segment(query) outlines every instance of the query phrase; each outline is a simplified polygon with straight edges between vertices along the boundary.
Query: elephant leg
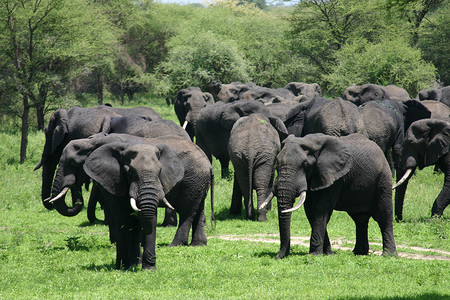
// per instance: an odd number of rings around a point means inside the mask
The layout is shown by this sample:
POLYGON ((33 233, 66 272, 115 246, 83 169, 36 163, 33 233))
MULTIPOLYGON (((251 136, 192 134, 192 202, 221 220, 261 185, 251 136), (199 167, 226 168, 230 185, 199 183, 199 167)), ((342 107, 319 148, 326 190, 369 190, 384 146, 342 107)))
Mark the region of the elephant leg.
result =
POLYGON ((229 163, 230 159, 229 157, 219 157, 218 160, 220 161, 221 167, 221 178, 226 179, 230 179, 229 163))
POLYGON ((194 246, 202 246, 207 244, 207 238, 205 230, 206 221, 206 217, 204 211, 204 200, 203 200, 198 209, 193 219, 192 226, 192 238, 191 245, 194 246))
POLYGON ((176 211, 170 208, 166 207, 165 210, 165 215, 164 220, 162 224, 163 227, 173 227, 177 226, 177 215, 176 211))
POLYGON ((179 224, 175 235, 173 240, 169 246, 169 247, 178 246, 188 246, 189 232, 192 225, 193 217, 186 214, 179 213, 179 224))
POLYGON ((270 190, 261 189, 257 189, 257 199, 258 217, 258 221, 267 221, 267 217, 266 214, 268 209, 267 208, 268 206, 272 206, 270 202, 266 208, 260 209, 259 210, 260 205, 264 202, 269 195, 270 194, 270 190))
POLYGON ((438 196, 434 202, 432 208, 432 216, 442 216, 445 209, 450 203, 450 155, 445 155, 443 161, 439 161, 438 167, 445 173, 444 184, 442 189, 438 196))
POLYGON ((230 214, 235 215, 239 215, 241 214, 242 202, 242 192, 236 177, 236 172, 234 176, 233 188, 231 205, 230 210, 230 214))
POLYGON ((105 206, 105 202, 101 193, 98 185, 94 183, 92 187, 90 197, 88 201, 87 216, 90 223, 94 223, 98 221, 98 220, 95 213, 97 203, 101 203, 100 204, 104 211, 105 216, 105 220, 102 222, 107 225, 107 217, 106 212, 104 206, 105 206))
POLYGON ((323 253, 329 255, 333 255, 334 253, 331 249, 331 242, 330 242, 327 230, 325 232, 324 240, 323 253))
POLYGON ((364 213, 348 213, 354 221, 356 226, 356 243, 353 252, 356 255, 367 255, 369 251, 368 232, 368 223, 371 215, 364 213))
POLYGON ((156 270, 156 232, 157 218, 156 214, 154 218, 152 221, 152 229, 151 233, 148 234, 144 233, 143 238, 143 242, 142 265, 142 269, 156 270))
MULTIPOLYGON (((403 207, 405 195, 409 179, 408 179, 401 185, 396 188, 395 193, 395 217, 396 221, 402 221, 403 219, 403 207)), ((404 170, 397 170, 396 173, 396 180, 397 182, 401 179, 405 172, 404 170)))

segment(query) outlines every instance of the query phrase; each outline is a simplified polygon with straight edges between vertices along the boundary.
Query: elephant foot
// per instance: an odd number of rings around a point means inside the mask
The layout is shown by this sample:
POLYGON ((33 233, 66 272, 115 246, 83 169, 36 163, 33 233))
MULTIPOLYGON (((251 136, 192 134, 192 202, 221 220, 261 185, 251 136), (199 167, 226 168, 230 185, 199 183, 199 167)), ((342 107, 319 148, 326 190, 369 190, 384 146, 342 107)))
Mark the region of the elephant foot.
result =
POLYGON ((323 253, 326 255, 335 255, 335 252, 331 251, 332 250, 327 250, 327 251, 323 253))
POLYGON ((368 255, 369 251, 368 250, 364 250, 354 249, 353 251, 354 255, 368 255))
POLYGON ((192 241, 190 245, 193 246, 205 246, 207 245, 207 241, 192 241))
POLYGON ((320 256, 325 254, 321 251, 311 251, 310 250, 309 255, 316 256, 320 256))
POLYGON ((157 269, 156 265, 146 265, 144 266, 143 264, 142 269, 145 270, 152 271, 156 271, 157 269))
POLYGON ((267 220, 266 214, 258 214, 258 221, 262 222, 266 222, 267 220))
POLYGON ((392 251, 387 249, 383 249, 382 256, 387 257, 393 257, 398 256, 397 251, 395 250, 392 251))
POLYGON ((237 216, 241 214, 241 207, 230 207, 230 211, 229 211, 231 215, 237 216))
POLYGON ((168 247, 184 246, 186 246, 189 244, 186 242, 188 241, 184 242, 178 239, 174 239, 168 247))

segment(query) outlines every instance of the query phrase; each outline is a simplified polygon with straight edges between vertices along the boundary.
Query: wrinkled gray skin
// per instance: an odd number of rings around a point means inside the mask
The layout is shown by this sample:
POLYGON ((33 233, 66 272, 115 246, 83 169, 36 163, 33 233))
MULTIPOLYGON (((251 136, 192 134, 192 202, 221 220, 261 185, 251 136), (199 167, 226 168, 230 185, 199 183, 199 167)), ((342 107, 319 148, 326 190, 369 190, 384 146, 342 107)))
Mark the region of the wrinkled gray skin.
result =
POLYGON ((296 96, 305 96, 307 100, 311 100, 315 98, 316 97, 320 97, 322 96, 322 92, 320 86, 316 83, 311 84, 299 82, 290 82, 284 87, 289 90, 296 96))
POLYGON ((450 115, 450 107, 449 107, 441 102, 436 101, 432 100, 422 100, 424 101, 420 101, 431 113, 431 118, 436 119, 445 119, 449 117, 450 115))
MULTIPOLYGON (((435 119, 427 119, 414 122, 407 131, 405 141, 403 146, 402 165, 403 168, 413 170, 412 175, 416 168, 422 169, 428 166, 434 165, 439 167, 445 175, 443 188, 435 200, 432 207, 431 216, 442 216, 445 208, 450 204, 450 156, 449 152, 450 140, 450 119, 445 120, 435 119)), ((403 186, 405 190, 409 180, 409 178, 400 186, 396 189, 403 186)), ((403 205, 403 201, 399 207, 402 211, 403 205)))
MULTIPOLYGON (((234 125, 231 131, 228 147, 228 152, 234 168, 234 181, 232 199, 230 213, 236 215, 240 215, 242 206, 242 196, 244 199, 244 205, 247 219, 255 219, 256 215, 253 203, 253 189, 255 189, 257 194, 257 209, 264 202, 271 192, 273 182, 275 167, 275 160, 276 156, 280 150, 280 138, 285 138, 287 135, 287 130, 281 120, 275 117, 268 117, 264 115, 255 113, 249 116, 240 118, 234 125)), ((267 221, 266 210, 271 208, 271 205, 263 209, 258 209, 257 216, 257 221, 267 221)))
POLYGON ((344 92, 343 99, 351 102, 358 106, 367 102, 371 101, 389 99, 398 101, 402 101, 409 100, 410 97, 406 90, 403 89, 394 85, 382 86, 374 84, 365 84, 360 86, 354 85, 346 88, 344 92))
MULTIPOLYGON (((68 142, 75 139, 84 138, 102 131, 109 130, 110 120, 113 117, 123 115, 136 114, 154 119, 162 118, 152 109, 148 107, 140 107, 128 109, 114 108, 102 105, 90 108, 86 108, 74 107, 68 110, 63 109, 59 109, 54 112, 50 118, 49 124, 45 129, 46 140, 44 146, 41 160, 34 170, 39 169, 42 165, 42 185, 41 196, 44 206, 48 209, 53 209, 52 204, 43 201, 50 196, 53 179, 62 151, 68 142)), ((74 210, 66 212, 70 215, 77 214, 82 207, 81 191, 73 191, 73 194, 80 196, 73 203, 79 203, 74 206, 74 210)))
POLYGON ((196 129, 196 142, 205 153, 211 162, 212 156, 216 157, 220 162, 221 166, 221 175, 223 179, 229 177, 229 164, 230 158, 228 152, 228 143, 231 130, 235 122, 240 118, 255 113, 261 113, 270 117, 270 112, 262 103, 255 101, 250 101, 240 100, 229 103, 217 102, 202 109, 198 115, 196 129))
POLYGON ((439 88, 435 88, 423 90, 421 90, 418 94, 416 98, 421 101, 426 100, 432 100, 441 102, 446 105, 450 107, 450 86, 445 86, 447 87, 439 88))
POLYGON ((183 126, 186 120, 187 124, 185 129, 189 135, 192 141, 194 138, 196 121, 198 114, 201 109, 207 105, 214 103, 214 99, 212 95, 206 92, 202 92, 200 88, 196 87, 188 87, 190 88, 178 90, 176 98, 174 104, 174 109, 179 121, 181 126, 183 126))
POLYGON ((389 166, 381 150, 376 144, 359 134, 354 134, 340 138, 318 134, 311 134, 303 138, 290 136, 284 140, 281 151, 277 157, 277 166, 278 176, 275 181, 274 188, 274 193, 277 198, 280 236, 280 250, 276 258, 283 258, 289 254, 290 248, 290 226, 291 212, 282 211, 292 208, 295 200, 302 192, 306 191, 305 211, 312 229, 310 243, 310 254, 316 255, 323 254, 332 254, 331 246, 327 231, 327 224, 334 210, 346 211, 354 220, 356 227, 356 244, 353 252, 358 255, 367 255, 369 250, 368 235, 367 231, 369 219, 373 217, 381 229, 383 245, 383 255, 396 255, 396 249, 393 231, 392 184, 389 166))
POLYGON ((218 96, 219 101, 221 101, 225 103, 228 103, 236 101, 241 99, 242 98, 242 94, 251 89, 254 89, 259 87, 259 86, 251 82, 249 83, 233 82, 229 84, 222 84, 218 96))
MULTIPOLYGON (((122 133, 145 138, 152 138, 162 136, 179 136, 186 139, 190 139, 189 135, 177 124, 171 120, 159 119, 153 120, 146 117, 142 117, 135 115, 130 115, 128 116, 111 118, 109 129, 102 130, 105 133, 122 133)), ((103 205, 101 196, 98 191, 96 186, 94 185, 92 189, 87 212, 89 221, 92 223, 96 223, 95 209, 97 201, 98 202, 103 205)), ((166 208, 164 221, 161 226, 177 226, 177 221, 176 212, 169 208, 166 208)))
POLYGON ((288 101, 293 100, 297 97, 288 89, 284 88, 279 88, 275 89, 264 87, 255 87, 250 89, 242 94, 240 99, 250 101, 259 101, 263 103, 270 103, 276 101, 280 102, 283 101, 288 101))
MULTIPOLYGON (((117 242, 117 253, 116 268, 123 267, 127 268, 136 263, 136 249, 139 241, 140 227, 144 229, 144 251, 142 262, 144 268, 155 268, 155 232, 157 207, 164 195, 181 217, 179 225, 171 246, 188 245, 189 231, 192 226, 192 238, 191 245, 206 245, 204 201, 213 177, 211 165, 202 151, 188 139, 175 136, 167 136, 150 139, 145 139, 123 134, 98 134, 86 139, 81 139, 70 142, 64 150, 59 166, 52 192, 53 197, 58 194, 65 188, 82 185, 89 176, 99 185, 105 204, 105 215, 108 215, 111 242, 117 242), (139 221, 131 216, 130 197, 135 198, 139 209, 139 221)), ((68 209, 63 197, 55 202, 58 211, 68 209)))
POLYGON ((334 136, 342 136, 354 133, 360 133, 365 134, 364 125, 362 118, 357 106, 348 101, 337 98, 333 100, 326 98, 316 98, 310 101, 305 101, 297 105, 290 110, 286 117, 285 124, 288 130, 289 134, 293 134, 298 137, 304 136, 311 133, 322 133, 334 136))

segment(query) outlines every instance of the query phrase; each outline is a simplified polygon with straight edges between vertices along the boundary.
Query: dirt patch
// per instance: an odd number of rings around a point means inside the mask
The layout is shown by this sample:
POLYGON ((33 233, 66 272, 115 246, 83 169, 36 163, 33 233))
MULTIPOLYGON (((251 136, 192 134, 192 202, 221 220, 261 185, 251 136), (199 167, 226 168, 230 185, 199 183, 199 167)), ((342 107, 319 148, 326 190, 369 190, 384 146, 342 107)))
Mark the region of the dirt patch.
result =
MULTIPOLYGON (((450 261, 450 252, 437 249, 426 248, 411 246, 397 245, 398 256, 401 257, 413 259, 428 260, 445 260, 450 261), (417 252, 428 252, 431 254, 426 254, 403 252, 401 250, 407 250, 417 252)), ((227 235, 213 236, 209 238, 214 238, 231 241, 248 241, 253 242, 274 243, 279 244, 279 234, 256 234, 254 235, 227 235)), ((344 246, 344 244, 354 244, 354 241, 345 240, 344 238, 338 238, 340 239, 331 240, 332 248, 342 250, 350 251, 354 248, 344 246)), ((309 247, 309 237, 291 236, 291 245, 299 245, 309 247)), ((382 251, 370 251, 370 254, 381 255, 382 251)), ((370 245, 382 246, 382 243, 371 242, 370 245)))

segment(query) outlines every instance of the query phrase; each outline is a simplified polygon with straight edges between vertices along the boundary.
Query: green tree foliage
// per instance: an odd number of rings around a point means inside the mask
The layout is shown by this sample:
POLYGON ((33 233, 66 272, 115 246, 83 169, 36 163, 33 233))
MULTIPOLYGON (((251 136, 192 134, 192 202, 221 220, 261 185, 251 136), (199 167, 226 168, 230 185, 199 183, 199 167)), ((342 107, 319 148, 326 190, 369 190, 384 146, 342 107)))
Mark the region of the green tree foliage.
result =
POLYGON ((0 70, 2 70, 2 81, 5 85, 0 88, 0 95, 7 107, 6 112, 17 114, 21 119, 22 138, 20 156, 21 163, 26 159, 29 111, 33 106, 38 110, 39 127, 43 127, 43 111, 46 106, 60 101, 68 91, 70 79, 80 75, 102 63, 105 58, 111 55, 111 45, 115 38, 109 24, 94 6, 80 0, 0 0, 0 70))
POLYGON ((446 86, 450 85, 450 7, 450 3, 448 2, 433 12, 422 26, 419 33, 418 47, 422 50, 424 59, 433 63, 436 67, 442 85, 446 86))
POLYGON ((324 77, 330 90, 336 95, 342 95, 345 88, 353 84, 360 85, 367 83, 373 83, 385 86, 393 83, 406 89, 410 95, 416 95, 418 91, 425 88, 432 83, 435 78, 435 67, 431 64, 424 61, 421 56, 421 51, 413 48, 406 42, 400 39, 386 40, 379 43, 372 43, 361 41, 346 45, 339 51, 335 52, 337 64, 332 66, 332 72, 324 77))

